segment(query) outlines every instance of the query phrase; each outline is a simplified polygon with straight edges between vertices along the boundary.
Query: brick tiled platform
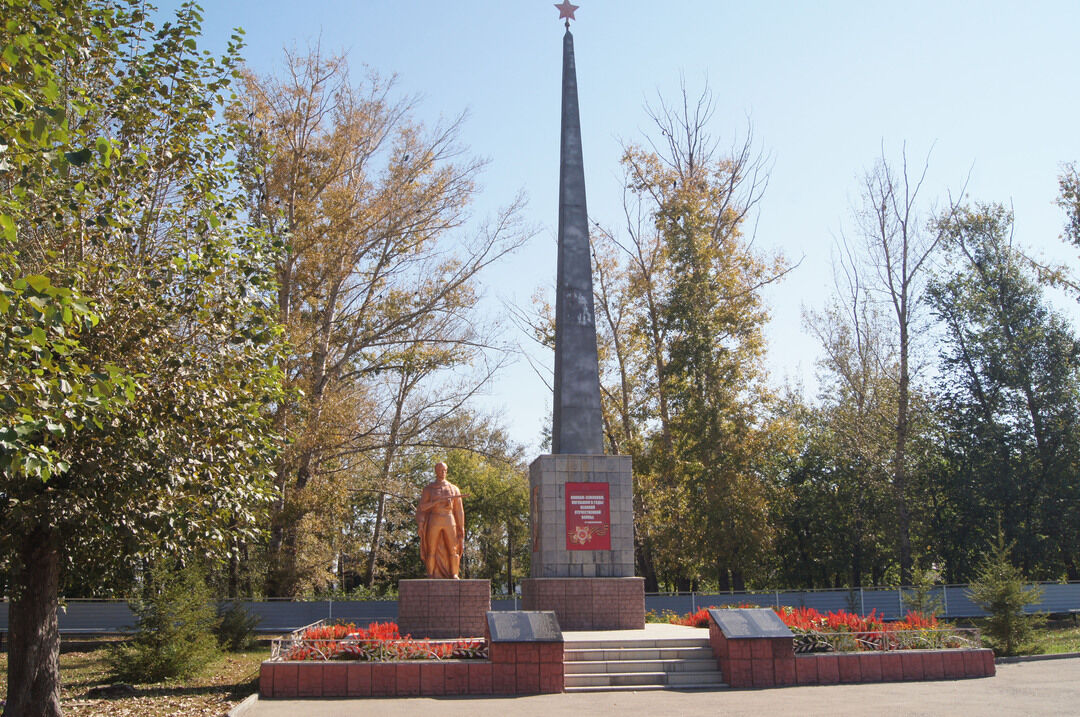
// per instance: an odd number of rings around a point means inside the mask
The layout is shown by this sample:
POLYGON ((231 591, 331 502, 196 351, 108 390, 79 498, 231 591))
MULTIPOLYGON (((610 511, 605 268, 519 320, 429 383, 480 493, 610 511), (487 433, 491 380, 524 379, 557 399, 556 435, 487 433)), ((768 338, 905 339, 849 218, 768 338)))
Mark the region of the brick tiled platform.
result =
POLYGON ((260 669, 259 692, 263 698, 328 697, 381 697, 464 695, 511 695, 562 692, 564 681, 563 642, 521 643, 490 643, 490 660, 452 660, 373 663, 367 662, 263 662, 260 669))
POLYGON ((724 680, 732 687, 767 687, 791 685, 818 685, 971 678, 992 676, 996 673, 993 652, 988 649, 916 650, 883 652, 830 653, 795 656, 791 638, 727 638, 714 621, 710 620, 710 641, 724 680))
POLYGON ((440 638, 474 638, 484 636, 486 627, 486 614, 490 607, 490 580, 452 580, 418 579, 399 581, 398 622, 400 632, 415 637, 440 638))
POLYGON ((522 580, 522 610, 551 610, 555 612, 560 626, 563 630, 624 630, 643 629, 645 624, 644 579, 637 577, 621 578, 530 578, 522 580))

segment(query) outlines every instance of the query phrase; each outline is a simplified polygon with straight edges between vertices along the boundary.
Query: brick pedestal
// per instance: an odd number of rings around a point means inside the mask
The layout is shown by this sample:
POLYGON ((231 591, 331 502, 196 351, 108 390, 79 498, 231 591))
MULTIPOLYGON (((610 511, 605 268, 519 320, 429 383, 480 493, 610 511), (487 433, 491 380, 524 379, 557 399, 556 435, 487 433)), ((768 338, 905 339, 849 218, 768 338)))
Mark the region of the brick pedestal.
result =
POLYGON ((618 578, 530 578, 522 580, 522 606, 524 610, 551 610, 555 612, 560 626, 563 630, 604 630, 645 629, 644 579, 639 577, 618 578))
POLYGON ((486 628, 486 613, 490 608, 490 580, 415 579, 399 581, 398 622, 400 632, 415 637, 438 638, 475 638, 484 636, 486 628))

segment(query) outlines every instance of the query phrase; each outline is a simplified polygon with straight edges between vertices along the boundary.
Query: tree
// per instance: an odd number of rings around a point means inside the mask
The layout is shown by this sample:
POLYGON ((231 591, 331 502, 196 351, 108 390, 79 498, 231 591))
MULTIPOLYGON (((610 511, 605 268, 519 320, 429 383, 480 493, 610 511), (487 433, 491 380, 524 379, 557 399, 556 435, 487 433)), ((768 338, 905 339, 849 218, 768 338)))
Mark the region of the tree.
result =
POLYGON ((992 538, 986 527, 999 523, 1007 541, 1014 542, 1022 569, 1045 578, 1080 575, 1077 557, 1080 523, 1080 487, 1075 478, 1080 459, 1080 343, 1064 318, 1050 309, 1025 261, 1012 244, 1013 215, 1001 205, 966 206, 942 227, 947 232, 948 268, 930 285, 930 305, 944 328, 940 393, 948 417, 946 490, 954 511, 948 542, 954 552, 947 559, 968 575, 974 570, 980 547, 992 538))
POLYGON ((95 576, 132 578, 136 568, 162 554, 219 553, 228 531, 253 536, 270 497, 275 437, 266 422, 266 407, 281 400, 276 324, 263 301, 271 289, 275 248, 242 221, 228 160, 240 129, 217 121, 237 62, 237 38, 220 60, 196 52, 200 18, 196 5, 183 5, 172 22, 156 28, 137 3, 75 2, 52 6, 15 0, 0 31, 2 90, 0 129, 5 147, 0 212, 4 234, 0 267, 0 333, 7 338, 2 356, 4 461, 0 466, 0 548, 11 575, 9 686, 5 714, 59 715, 57 598, 61 585, 95 576))
POLYGON ((782 432, 766 410, 772 398, 764 382, 762 329, 767 318, 760 289, 787 271, 783 258, 761 256, 742 235, 741 226, 765 187, 763 166, 750 137, 729 156, 722 156, 708 130, 712 109, 709 89, 694 99, 684 89, 679 107, 663 104, 650 114, 662 138, 659 149, 628 145, 624 151, 626 239, 601 230, 593 239, 608 444, 631 451, 635 461, 636 541, 638 563, 649 585, 664 580, 683 590, 704 579, 740 586, 768 545, 766 455, 776 448, 782 432), (707 560, 698 546, 708 543, 716 553, 707 560))
POLYGON ((1004 533, 999 529, 995 541, 985 555, 968 593, 971 599, 989 614, 985 629, 997 652, 1004 655, 1015 655, 1030 638, 1031 632, 1040 620, 1038 616, 1025 615, 1024 608, 1029 604, 1041 601, 1043 590, 1037 586, 1026 587, 1023 574, 1012 562, 1010 556, 1010 545, 1006 543, 1004 533))
POLYGON ((189 677, 201 671, 219 652, 214 631, 220 623, 213 600, 201 570, 195 565, 179 566, 163 561, 152 566, 144 591, 144 597, 133 605, 136 620, 134 640, 114 646, 110 657, 110 665, 119 679, 132 682, 156 682, 177 677, 189 677))
POLYGON ((379 495, 366 574, 369 584, 374 578, 390 479, 398 450, 419 439, 441 412, 461 404, 488 380, 500 362, 492 337, 473 313, 480 295, 475 284, 480 272, 518 245, 527 235, 518 225, 519 199, 473 236, 461 236, 482 163, 466 157, 457 140, 461 119, 428 129, 413 120, 413 100, 393 100, 393 82, 373 74, 355 83, 343 57, 323 55, 317 48, 306 56, 287 56, 285 79, 245 76, 242 114, 252 124, 252 141, 243 155, 248 179, 248 209, 262 227, 288 245, 277 266, 277 308, 293 348, 286 365, 287 381, 304 397, 278 407, 277 426, 294 440, 278 466, 279 490, 269 552, 274 569, 267 581, 270 594, 291 595, 327 585, 329 558, 340 552, 335 531, 323 532, 331 515, 342 521, 349 491, 370 490, 379 495), (471 364, 483 367, 471 374, 464 369, 471 364))
MULTIPOLYGON (((928 263, 942 240, 944 233, 941 222, 925 224, 918 212, 919 198, 928 167, 927 160, 917 178, 910 171, 904 150, 898 171, 882 156, 863 181, 863 208, 857 214, 859 237, 855 240, 843 239, 845 254, 860 258, 849 265, 851 279, 888 307, 895 354, 895 365, 891 371, 896 390, 891 475, 896 518, 896 551, 902 584, 910 583, 912 564, 912 521, 909 489, 911 464, 909 443, 913 427, 912 379, 919 366, 912 359, 920 322, 920 310, 928 263)), ((955 213, 958 204, 951 200, 940 217, 946 221, 955 213)))

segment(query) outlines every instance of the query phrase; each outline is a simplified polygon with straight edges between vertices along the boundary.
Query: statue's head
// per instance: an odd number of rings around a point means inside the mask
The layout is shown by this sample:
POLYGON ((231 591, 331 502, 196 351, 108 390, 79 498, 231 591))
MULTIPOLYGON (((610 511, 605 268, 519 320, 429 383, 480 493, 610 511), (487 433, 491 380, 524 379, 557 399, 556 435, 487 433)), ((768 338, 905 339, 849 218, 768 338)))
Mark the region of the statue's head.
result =
POLYGON ((435 465, 435 472, 436 478, 440 480, 444 480, 446 476, 447 472, 447 466, 445 462, 440 462, 435 465))

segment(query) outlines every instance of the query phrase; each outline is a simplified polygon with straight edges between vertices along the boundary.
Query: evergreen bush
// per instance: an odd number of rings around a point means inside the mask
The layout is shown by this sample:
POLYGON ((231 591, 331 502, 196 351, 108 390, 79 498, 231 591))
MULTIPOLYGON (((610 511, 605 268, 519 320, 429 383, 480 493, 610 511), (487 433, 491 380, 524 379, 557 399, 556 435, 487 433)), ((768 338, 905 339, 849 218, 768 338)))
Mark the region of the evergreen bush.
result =
POLYGON ((137 618, 135 636, 133 640, 114 649, 110 656, 110 664, 118 679, 136 683, 150 683, 178 677, 189 677, 201 671, 206 664, 220 654, 213 632, 218 623, 217 611, 201 570, 191 564, 174 572, 161 564, 151 570, 143 598, 132 606, 137 618))
POLYGON ((219 623, 215 631, 220 647, 231 652, 239 652, 247 649, 252 646, 255 640, 255 629, 260 621, 260 617, 249 612, 238 601, 229 605, 227 609, 223 605, 218 612, 219 623))
POLYGON ((912 576, 912 586, 903 592, 903 604, 908 611, 918 613, 927 618, 934 617, 944 614, 945 610, 943 601, 939 596, 934 594, 937 584, 940 580, 942 574, 934 565, 926 568, 915 567, 912 576))
POLYGON ((1026 605, 1040 601, 1044 590, 1037 586, 1027 587, 1022 572, 1012 562, 1010 556, 1011 544, 1006 544, 1003 532, 999 530, 996 541, 984 558, 975 579, 970 586, 968 596, 989 614, 985 624, 984 632, 995 652, 1000 655, 1014 655, 1021 651, 1030 639, 1034 629, 1045 620, 1045 615, 1028 615, 1023 611, 1026 605))

